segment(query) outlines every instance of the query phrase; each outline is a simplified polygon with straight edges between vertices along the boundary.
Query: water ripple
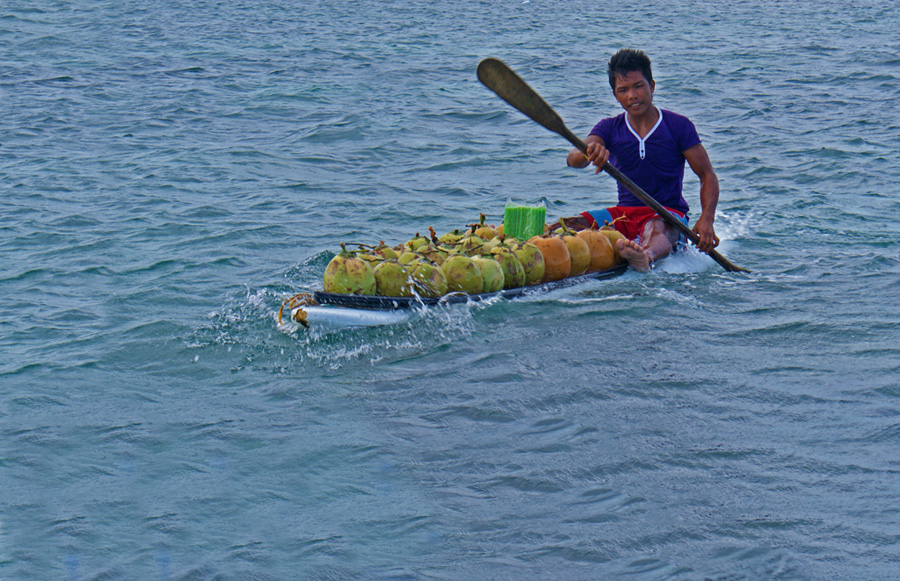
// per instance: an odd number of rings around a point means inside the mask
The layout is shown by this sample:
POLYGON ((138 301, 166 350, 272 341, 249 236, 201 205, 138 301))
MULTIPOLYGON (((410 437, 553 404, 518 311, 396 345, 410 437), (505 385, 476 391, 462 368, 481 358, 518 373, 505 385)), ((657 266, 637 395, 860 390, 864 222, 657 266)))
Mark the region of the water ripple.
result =
MULTIPOLYGON (((897 110, 898 14, 893 3, 669 2, 618 6, 616 17, 537 1, 387 4, 365 0, 353 4, 313 1, 298 10, 275 3, 41 4, 13 1, 0 16, 1 88, 0 182, 6 185, 0 216, 0 411, 5 439, 0 562, 9 578, 97 577, 446 578, 894 578, 897 407, 898 296, 896 121, 884 112, 897 110), (723 186, 716 221, 724 255, 755 272, 732 276, 696 252, 670 258, 653 272, 533 297, 419 312, 400 325, 333 333, 276 325, 278 307, 292 293, 318 289, 325 266, 343 241, 401 241, 432 226, 440 232, 473 222, 482 211, 498 222, 506 200, 545 204, 550 216, 566 215, 614 200, 613 180, 564 168, 565 141, 523 117, 476 81, 475 66, 485 55, 503 58, 539 90, 579 136, 618 107, 607 86, 604 57, 620 46, 646 47, 654 60, 657 103, 693 118, 723 186)), ((688 171, 685 191, 697 217, 697 179, 688 171)))

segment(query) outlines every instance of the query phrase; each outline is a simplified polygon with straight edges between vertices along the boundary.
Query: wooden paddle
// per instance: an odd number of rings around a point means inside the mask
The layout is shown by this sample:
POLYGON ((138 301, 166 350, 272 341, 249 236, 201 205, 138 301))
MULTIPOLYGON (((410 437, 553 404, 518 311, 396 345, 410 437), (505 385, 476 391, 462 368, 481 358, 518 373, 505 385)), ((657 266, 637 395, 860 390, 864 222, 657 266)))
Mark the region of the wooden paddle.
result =
MULTIPOLYGON (((562 136, 585 154, 587 150, 585 143, 568 129, 560 117, 542 98, 502 61, 492 58, 486 58, 477 67, 477 75, 480 81, 508 103, 542 126, 562 136)), ((608 162, 601 168, 624 186, 646 205, 651 208, 668 224, 677 229, 696 245, 699 243, 699 236, 641 188, 608 162)), ((708 254, 727 271, 736 272, 751 272, 735 265, 713 249, 708 254)))

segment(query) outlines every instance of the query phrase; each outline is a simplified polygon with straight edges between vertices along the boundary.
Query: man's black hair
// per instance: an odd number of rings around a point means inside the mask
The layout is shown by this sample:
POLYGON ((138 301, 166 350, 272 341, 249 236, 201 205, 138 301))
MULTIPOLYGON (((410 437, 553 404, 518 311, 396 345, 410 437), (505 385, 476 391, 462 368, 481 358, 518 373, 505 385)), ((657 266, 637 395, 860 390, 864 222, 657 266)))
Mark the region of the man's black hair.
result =
POLYGON ((621 49, 611 57, 608 63, 608 68, 609 82, 612 89, 615 90, 615 82, 617 76, 625 76, 629 73, 635 71, 640 71, 649 83, 653 82, 650 59, 643 51, 632 49, 621 49))

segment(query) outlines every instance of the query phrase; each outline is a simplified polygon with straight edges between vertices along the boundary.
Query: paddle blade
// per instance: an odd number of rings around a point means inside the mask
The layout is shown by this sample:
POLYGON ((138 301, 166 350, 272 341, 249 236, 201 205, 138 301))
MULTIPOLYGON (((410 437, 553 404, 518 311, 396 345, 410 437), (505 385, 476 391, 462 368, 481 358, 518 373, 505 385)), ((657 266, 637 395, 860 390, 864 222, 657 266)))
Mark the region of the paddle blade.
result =
POLYGON ((559 115, 545 102, 541 96, 528 85, 502 61, 494 58, 487 58, 480 62, 477 69, 478 79, 505 101, 536 122, 549 130, 561 135, 582 151, 586 149, 585 144, 567 128, 559 115))

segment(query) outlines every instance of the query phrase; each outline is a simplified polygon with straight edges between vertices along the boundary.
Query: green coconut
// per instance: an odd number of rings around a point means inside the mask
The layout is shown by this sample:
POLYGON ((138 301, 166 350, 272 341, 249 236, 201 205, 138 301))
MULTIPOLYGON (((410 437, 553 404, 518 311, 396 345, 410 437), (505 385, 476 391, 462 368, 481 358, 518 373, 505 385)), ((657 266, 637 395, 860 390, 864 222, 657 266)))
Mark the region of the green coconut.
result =
POLYGON ((410 272, 408 268, 395 259, 386 259, 374 268, 374 274, 376 281, 378 295, 389 297, 409 297, 413 295, 410 280, 410 272))
POLYGON ((438 265, 442 264, 448 254, 431 244, 426 244, 418 247, 417 253, 438 265))
POLYGON ((471 258, 479 268, 483 279, 483 284, 481 292, 486 293, 501 291, 505 279, 502 267, 500 265, 491 254, 485 254, 471 258))
POLYGON ((325 292, 347 294, 373 295, 376 291, 376 283, 373 267, 366 261, 356 256, 354 252, 347 251, 345 245, 341 244, 342 251, 333 258, 326 267, 323 279, 323 288, 325 292))
POLYGON ((502 244, 503 241, 501 236, 499 235, 485 241, 482 248, 482 254, 489 254, 491 250, 497 246, 502 244))
POLYGON ((380 256, 385 259, 396 259, 400 257, 396 250, 385 244, 382 240, 380 244, 373 249, 373 253, 380 256))
POLYGON ((482 254, 485 243, 484 239, 471 233, 470 233, 460 239, 456 246, 459 252, 471 256, 482 254))
POLYGON ((439 266, 422 259, 415 262, 412 266, 411 278, 414 291, 420 296, 430 298, 436 298, 442 296, 447 293, 447 283, 443 272, 439 266))
POLYGON ((491 254, 499 262, 504 274, 504 289, 517 288, 525 285, 525 273, 521 263, 511 249, 504 246, 498 246, 491 250, 491 254))
POLYGON ((369 263, 373 268, 379 264, 385 259, 379 255, 374 254, 368 251, 359 250, 356 257, 369 263))
POLYGON ((453 245, 457 243, 465 234, 465 230, 454 229, 453 231, 444 234, 437 239, 443 244, 453 245))
POLYGON ((545 272, 545 264, 543 256, 539 248, 534 244, 524 242, 515 244, 512 250, 522 266, 525 273, 525 285, 529 285, 536 284, 542 280, 545 272))
POLYGON ((447 258, 442 265, 442 269, 447 283, 448 292, 463 292, 469 294, 477 294, 482 292, 483 282, 483 278, 480 269, 473 259, 462 254, 455 254, 447 258))
POLYGON ((409 265, 421 257, 419 254, 413 251, 407 250, 400 254, 398 260, 401 264, 405 265, 409 265))
POLYGON ((414 251, 417 250, 421 246, 430 242, 428 238, 417 233, 416 233, 415 237, 406 242, 407 247, 414 251))

